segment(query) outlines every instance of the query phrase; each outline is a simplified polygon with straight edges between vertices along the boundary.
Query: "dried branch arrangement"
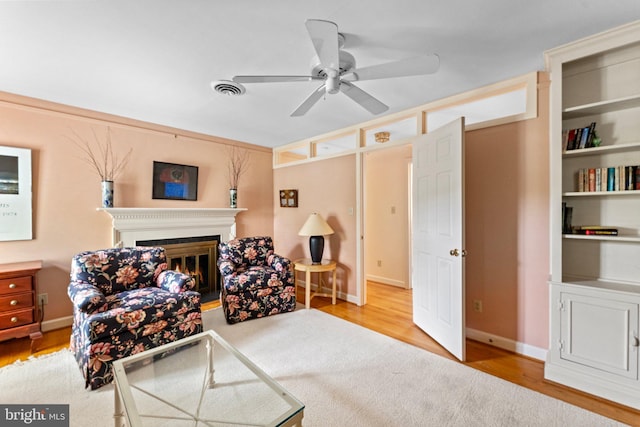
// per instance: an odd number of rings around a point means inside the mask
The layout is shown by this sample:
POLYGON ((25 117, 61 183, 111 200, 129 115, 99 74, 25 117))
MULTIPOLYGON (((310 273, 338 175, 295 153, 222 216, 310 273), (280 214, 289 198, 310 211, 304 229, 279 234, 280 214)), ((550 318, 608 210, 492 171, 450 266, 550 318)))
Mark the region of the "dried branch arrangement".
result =
POLYGON ((95 172, 99 175, 102 181, 113 181, 126 166, 132 154, 132 148, 121 158, 114 152, 112 144, 110 128, 107 128, 107 133, 106 140, 102 143, 97 136, 93 127, 92 131, 95 142, 95 146, 79 136, 75 131, 72 131, 75 137, 70 139, 81 151, 83 155, 81 158, 94 168, 95 172))
POLYGON ((247 149, 232 145, 228 147, 227 151, 229 159, 228 168, 229 189, 237 189, 238 187, 240 177, 245 173, 249 165, 250 161, 249 151, 247 149))

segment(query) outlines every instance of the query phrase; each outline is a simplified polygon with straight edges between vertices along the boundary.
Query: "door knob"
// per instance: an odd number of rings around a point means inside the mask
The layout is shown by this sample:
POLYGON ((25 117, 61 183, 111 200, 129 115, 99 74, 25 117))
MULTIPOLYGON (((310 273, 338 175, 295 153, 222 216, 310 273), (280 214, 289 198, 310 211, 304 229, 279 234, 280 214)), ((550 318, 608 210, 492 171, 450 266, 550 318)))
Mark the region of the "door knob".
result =
POLYGON ((458 249, 454 249, 450 250, 450 255, 452 256, 456 256, 456 258, 460 254, 458 249))

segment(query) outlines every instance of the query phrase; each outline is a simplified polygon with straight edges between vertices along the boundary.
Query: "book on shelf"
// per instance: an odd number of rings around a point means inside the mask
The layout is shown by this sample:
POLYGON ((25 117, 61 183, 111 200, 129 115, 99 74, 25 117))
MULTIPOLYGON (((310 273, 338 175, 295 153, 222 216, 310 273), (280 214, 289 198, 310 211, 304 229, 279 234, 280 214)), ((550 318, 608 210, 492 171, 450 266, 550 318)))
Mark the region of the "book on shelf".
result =
POLYGON ((594 225, 587 225, 585 226, 573 226, 572 230, 574 234, 593 235, 618 235, 618 228, 610 226, 594 225))
POLYGON ((589 127, 586 127, 582 129, 580 136, 580 140, 578 145, 578 149, 581 149, 588 148, 587 143, 589 139, 589 127))
POLYGON ((587 230, 583 233, 586 235, 618 235, 618 230, 616 229, 608 229, 606 230, 587 230))
POLYGON ((596 177, 595 168, 589 168, 588 171, 588 191, 592 192, 596 191, 596 177))
POLYGON ((608 174, 607 179, 607 191, 614 191, 615 189, 615 168, 611 167, 607 168, 607 170, 608 174))
POLYGON ((572 220, 572 207, 568 206, 566 206, 566 202, 562 202, 562 230, 563 234, 568 234, 572 233, 572 228, 571 224, 572 220))
POLYGON ((629 191, 635 189, 635 183, 637 166, 625 166, 626 170, 625 174, 626 178, 626 186, 625 190, 629 191))
POLYGON ((592 122, 589 127, 588 135, 588 139, 586 143, 586 148, 592 148, 593 146, 593 141, 596 135, 595 134, 595 130, 596 122, 592 122))

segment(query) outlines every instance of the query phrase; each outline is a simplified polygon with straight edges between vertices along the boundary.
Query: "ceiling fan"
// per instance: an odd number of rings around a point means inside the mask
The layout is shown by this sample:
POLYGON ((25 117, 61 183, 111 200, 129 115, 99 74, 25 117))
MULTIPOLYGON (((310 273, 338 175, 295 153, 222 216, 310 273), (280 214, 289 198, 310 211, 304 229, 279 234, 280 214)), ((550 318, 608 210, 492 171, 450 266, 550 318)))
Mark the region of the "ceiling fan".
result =
POLYGON ((392 62, 360 68, 355 68, 355 58, 349 53, 341 49, 344 43, 345 37, 338 32, 337 24, 325 20, 309 19, 305 23, 319 61, 311 70, 311 75, 306 76, 284 75, 257 75, 253 76, 245 75, 234 76, 233 81, 237 83, 262 83, 308 81, 319 81, 323 83, 309 95, 291 114, 292 117, 303 115, 326 94, 334 94, 341 92, 373 114, 379 114, 390 108, 352 83, 359 81, 428 74, 436 72, 439 66, 439 57, 434 54, 429 54, 392 62))

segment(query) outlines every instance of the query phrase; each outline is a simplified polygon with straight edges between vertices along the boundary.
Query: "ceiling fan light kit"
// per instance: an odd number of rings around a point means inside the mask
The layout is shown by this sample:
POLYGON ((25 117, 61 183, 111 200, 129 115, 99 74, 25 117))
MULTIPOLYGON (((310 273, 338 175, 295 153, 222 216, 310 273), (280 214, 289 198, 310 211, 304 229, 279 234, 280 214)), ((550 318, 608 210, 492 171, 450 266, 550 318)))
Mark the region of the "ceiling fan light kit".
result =
POLYGON ((374 134, 375 140, 378 143, 384 143, 389 141, 390 137, 390 132, 386 131, 382 131, 374 134))
POLYGON ((412 58, 357 69, 355 58, 349 53, 341 49, 345 41, 345 36, 338 32, 337 24, 330 21, 314 19, 308 19, 305 24, 317 55, 317 59, 312 67, 310 75, 306 76, 284 75, 239 75, 233 77, 233 82, 238 84, 247 83, 268 83, 310 81, 316 80, 322 82, 291 114, 292 117, 302 116, 326 94, 335 94, 341 92, 372 114, 379 114, 388 110, 388 106, 352 83, 359 81, 430 74, 436 72, 439 67, 439 57, 434 54, 423 55, 412 58))

